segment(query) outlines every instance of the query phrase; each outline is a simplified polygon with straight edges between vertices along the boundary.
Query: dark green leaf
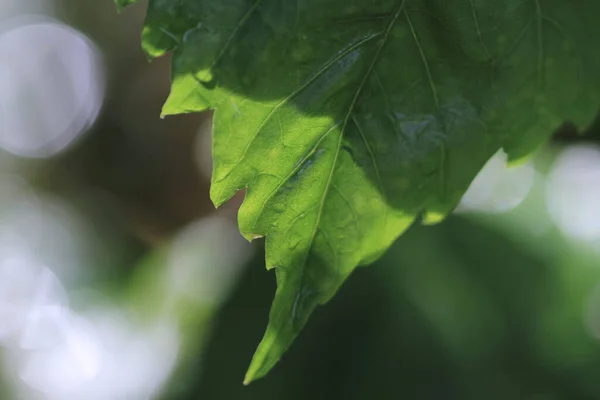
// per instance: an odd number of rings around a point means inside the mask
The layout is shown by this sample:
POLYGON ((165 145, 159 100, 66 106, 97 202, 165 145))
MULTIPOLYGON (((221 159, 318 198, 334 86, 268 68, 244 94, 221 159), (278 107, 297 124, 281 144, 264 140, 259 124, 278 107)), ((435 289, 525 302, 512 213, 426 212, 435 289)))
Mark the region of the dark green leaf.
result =
POLYGON ((600 105, 600 52, 595 51, 595 38, 600 37, 600 2, 593 0, 226 0, 150 0, 142 45, 151 58, 174 50, 172 92, 162 112, 168 114, 214 109, 214 167, 211 196, 217 206, 227 201, 237 191, 247 187, 246 199, 239 213, 240 231, 249 239, 266 236, 267 268, 276 268, 278 287, 267 330, 248 370, 247 382, 266 374, 289 346, 317 305, 327 302, 355 267, 374 261, 419 215, 427 222, 436 222, 453 209, 481 166, 501 147, 514 162, 532 153, 564 120, 587 125, 600 105))

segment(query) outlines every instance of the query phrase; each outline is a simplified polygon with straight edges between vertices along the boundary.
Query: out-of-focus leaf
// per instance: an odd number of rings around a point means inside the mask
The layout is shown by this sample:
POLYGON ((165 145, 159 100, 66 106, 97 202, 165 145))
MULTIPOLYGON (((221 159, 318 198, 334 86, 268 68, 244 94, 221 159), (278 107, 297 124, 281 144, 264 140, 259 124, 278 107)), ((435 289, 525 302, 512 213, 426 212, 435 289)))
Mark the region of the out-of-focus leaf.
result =
MULTIPOLYGON (((216 206, 225 202, 239 190, 247 187, 246 199, 239 213, 240 231, 249 239, 266 235, 267 268, 276 268, 278 286, 267 330, 249 368, 246 382, 265 375, 290 345, 317 305, 328 301, 354 269, 377 258, 420 214, 428 222, 438 221, 454 207, 477 172, 500 147, 515 161, 535 150, 564 120, 587 125, 600 105, 600 55, 589 43, 600 34, 600 2, 551 0, 466 1, 428 0, 304 0, 150 0, 142 45, 149 56, 156 57, 174 49, 173 88, 162 113, 171 114, 214 109, 214 167, 211 196, 216 206)), ((120 7, 131 1, 120 0, 120 7)))

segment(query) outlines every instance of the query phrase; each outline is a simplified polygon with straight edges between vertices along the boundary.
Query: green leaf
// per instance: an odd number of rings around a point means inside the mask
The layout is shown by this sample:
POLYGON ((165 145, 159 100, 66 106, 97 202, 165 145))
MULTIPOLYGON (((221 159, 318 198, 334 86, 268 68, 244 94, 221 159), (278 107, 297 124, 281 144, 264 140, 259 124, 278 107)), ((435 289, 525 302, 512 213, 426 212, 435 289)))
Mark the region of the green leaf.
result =
POLYGON ((266 267, 276 269, 278 287, 266 331, 249 368, 245 382, 264 376, 290 345, 317 305, 327 302, 356 267, 374 261, 420 215, 425 222, 437 222, 455 207, 468 185, 490 156, 503 147, 514 162, 532 153, 564 120, 585 125, 594 117, 600 103, 600 52, 595 50, 594 39, 600 37, 600 2, 591 0, 463 0, 150 0, 142 46, 151 58, 174 50, 172 92, 163 110, 164 115, 214 109, 212 198, 217 207, 246 187, 246 199, 239 212, 239 228, 247 239, 266 236, 266 267))
POLYGON ((125 7, 136 3, 140 1, 141 0, 115 0, 115 2, 119 11, 123 10, 125 7))

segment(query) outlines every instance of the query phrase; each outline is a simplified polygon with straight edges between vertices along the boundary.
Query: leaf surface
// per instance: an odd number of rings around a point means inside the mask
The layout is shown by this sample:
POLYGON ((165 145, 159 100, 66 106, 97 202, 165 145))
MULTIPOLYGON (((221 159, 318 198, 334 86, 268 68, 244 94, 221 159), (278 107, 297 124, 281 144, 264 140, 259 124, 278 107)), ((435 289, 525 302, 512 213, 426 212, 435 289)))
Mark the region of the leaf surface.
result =
MULTIPOLYGON (((215 109, 213 136, 214 167, 210 197, 218 207, 243 188, 248 189, 238 217, 240 230, 247 239, 266 236, 266 267, 275 268, 278 286, 266 331, 246 375, 246 382, 265 376, 290 345, 315 308, 329 300, 353 270, 376 259, 417 218, 436 223, 455 207, 476 173, 497 150, 503 147, 513 162, 527 156, 566 120, 582 126, 592 121, 600 103, 600 55, 594 42, 600 35, 600 1, 581 0, 186 0, 150 0, 142 45, 151 58, 173 51, 172 92, 163 109, 163 115, 215 109)), ((116 0, 121 7, 135 0, 116 0)))

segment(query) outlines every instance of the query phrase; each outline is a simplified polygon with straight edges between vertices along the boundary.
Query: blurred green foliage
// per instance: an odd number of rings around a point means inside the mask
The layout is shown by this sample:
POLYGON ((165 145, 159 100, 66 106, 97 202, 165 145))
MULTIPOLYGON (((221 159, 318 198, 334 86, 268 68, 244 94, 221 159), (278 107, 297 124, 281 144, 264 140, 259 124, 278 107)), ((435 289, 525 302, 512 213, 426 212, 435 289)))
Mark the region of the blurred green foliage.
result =
MULTIPOLYGON (((600 383, 596 374, 600 365, 600 346, 589 335, 582 321, 583 308, 590 286, 597 284, 600 274, 595 270, 586 278, 574 283, 561 274, 563 259, 550 263, 494 229, 468 219, 454 217, 438 227, 414 227, 384 258, 371 268, 356 271, 337 297, 316 315, 296 344, 266 380, 244 387, 239 382, 262 328, 262 321, 274 287, 261 270, 262 257, 258 256, 248 270, 232 299, 222 309, 202 367, 185 396, 168 398, 253 399, 540 399, 595 399, 600 397, 600 383)), ((585 261, 572 256, 567 262, 580 273, 586 270, 585 261)))

